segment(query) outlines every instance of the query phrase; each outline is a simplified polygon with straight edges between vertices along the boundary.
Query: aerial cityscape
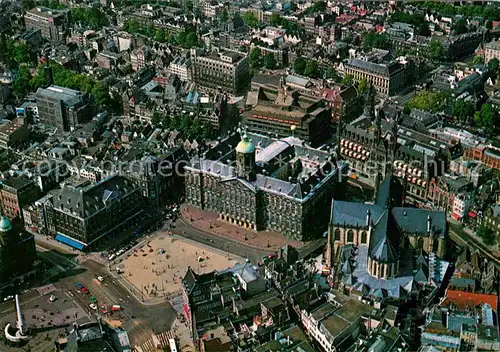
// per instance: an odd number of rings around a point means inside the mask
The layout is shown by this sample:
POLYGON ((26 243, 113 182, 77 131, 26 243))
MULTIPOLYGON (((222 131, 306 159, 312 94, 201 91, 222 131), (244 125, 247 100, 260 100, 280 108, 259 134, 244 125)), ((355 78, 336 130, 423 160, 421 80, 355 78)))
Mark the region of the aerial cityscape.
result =
POLYGON ((0 352, 375 352, 500 351, 499 307, 500 276, 500 1, 417 1, 287 0, 250 1, 182 0, 4 0, 0 6, 0 352))

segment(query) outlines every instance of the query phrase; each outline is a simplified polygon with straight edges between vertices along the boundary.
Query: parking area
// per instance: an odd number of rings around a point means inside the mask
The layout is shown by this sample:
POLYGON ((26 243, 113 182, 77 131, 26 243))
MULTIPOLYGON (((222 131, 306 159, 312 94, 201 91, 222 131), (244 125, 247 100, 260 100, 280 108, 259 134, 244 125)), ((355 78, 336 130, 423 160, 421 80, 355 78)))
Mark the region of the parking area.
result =
POLYGON ((180 239, 175 239, 165 233, 129 253, 117 267, 122 271, 122 276, 140 292, 144 299, 163 297, 167 298, 181 289, 181 280, 187 268, 191 267, 198 273, 204 273, 227 268, 244 259, 237 258, 233 255, 229 256, 223 252, 180 239))

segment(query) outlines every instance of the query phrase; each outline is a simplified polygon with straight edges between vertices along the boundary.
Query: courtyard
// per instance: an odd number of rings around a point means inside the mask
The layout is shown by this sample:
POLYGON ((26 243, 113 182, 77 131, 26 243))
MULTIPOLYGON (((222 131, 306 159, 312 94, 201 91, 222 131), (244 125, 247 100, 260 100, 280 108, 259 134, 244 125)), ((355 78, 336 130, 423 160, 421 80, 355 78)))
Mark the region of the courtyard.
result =
POLYGON ((242 258, 189 241, 172 237, 167 234, 162 234, 142 246, 129 253, 118 267, 122 271, 121 276, 135 288, 144 301, 149 299, 162 298, 168 299, 179 294, 181 289, 181 281, 187 268, 191 267, 194 271, 200 274, 231 267, 238 262, 243 262, 242 258))

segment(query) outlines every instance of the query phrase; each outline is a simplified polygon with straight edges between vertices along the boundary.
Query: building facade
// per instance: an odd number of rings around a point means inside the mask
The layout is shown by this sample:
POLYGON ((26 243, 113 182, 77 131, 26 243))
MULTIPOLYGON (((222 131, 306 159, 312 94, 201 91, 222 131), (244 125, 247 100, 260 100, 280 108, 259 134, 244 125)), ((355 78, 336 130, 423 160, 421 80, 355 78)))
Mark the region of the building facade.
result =
POLYGON ((33 264, 36 259, 36 253, 34 236, 24 231, 20 222, 11 222, 6 216, 0 217, 0 293, 4 287, 12 283, 13 279, 33 272, 33 264))
POLYGON ((23 216, 22 212, 22 208, 38 199, 39 191, 37 187, 33 181, 24 177, 12 177, 3 181, 0 192, 3 214, 12 219, 23 216))
POLYGON ((138 215, 143 212, 141 195, 132 182, 120 176, 111 176, 95 184, 77 187, 66 186, 54 193, 50 202, 45 202, 45 210, 47 221, 48 232, 54 235, 57 240, 79 249, 85 249, 97 246, 102 243, 106 243, 110 236, 117 235, 128 229, 137 222, 138 215))
POLYGON ((388 64, 383 64, 357 59, 349 59, 342 63, 345 76, 346 75, 352 75, 356 83, 364 79, 369 83, 374 86, 377 93, 388 96, 394 95, 401 91, 405 84, 404 66, 397 62, 392 62, 388 64))
POLYGON ((248 59, 245 54, 233 51, 217 52, 213 52, 205 56, 199 55, 196 49, 191 49, 191 60, 193 67, 193 78, 196 83, 210 91, 215 91, 222 90, 234 95, 241 93, 249 83, 249 68, 248 59))
POLYGON ((92 104, 90 104, 88 95, 81 92, 67 88, 53 85, 47 88, 39 88, 36 93, 37 105, 40 122, 60 128, 65 131, 70 131, 76 128, 77 125, 88 120, 93 116, 94 110, 92 104))
POLYGON ((25 25, 27 29, 39 29, 42 37, 53 42, 61 42, 64 38, 68 23, 67 13, 64 11, 54 10, 42 7, 37 7, 25 12, 24 19, 25 25))
POLYGON ((203 159, 193 161, 186 169, 186 202, 191 205, 218 213, 220 219, 255 231, 266 230, 281 232, 288 237, 301 240, 315 238, 326 230, 320 222, 328 216, 327 204, 343 180, 342 174, 346 171, 347 164, 338 164, 329 153, 304 146, 302 141, 297 138, 290 137, 279 140, 255 134, 243 134, 241 141, 236 134, 228 137, 207 153, 203 159))

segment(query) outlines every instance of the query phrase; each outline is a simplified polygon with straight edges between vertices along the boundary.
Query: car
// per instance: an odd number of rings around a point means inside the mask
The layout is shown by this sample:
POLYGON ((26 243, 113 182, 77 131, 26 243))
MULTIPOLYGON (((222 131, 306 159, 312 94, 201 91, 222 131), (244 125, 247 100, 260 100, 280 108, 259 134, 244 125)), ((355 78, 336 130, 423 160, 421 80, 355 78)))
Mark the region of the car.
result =
POLYGON ((80 283, 77 283, 76 286, 77 289, 80 290, 85 287, 80 283))
POLYGON ((97 298, 95 296, 91 296, 90 298, 89 296, 89 301, 93 303, 96 303, 97 302, 97 298))
POLYGON ((97 305, 95 303, 91 303, 89 306, 91 309, 96 310, 98 309, 97 305))
POLYGON ((53 302, 57 299, 55 295, 51 295, 49 298, 49 301, 52 302, 53 302))
POLYGON ((82 287, 80 290, 80 292, 85 294, 89 294, 90 292, 86 287, 82 287))
POLYGON ((104 281, 104 277, 100 276, 97 277, 98 281, 103 282, 104 281))
POLYGON ((13 299, 14 297, 13 295, 9 295, 7 296, 2 300, 5 302, 6 302, 13 299))
POLYGON ((113 305, 111 309, 113 311, 121 311, 122 309, 120 305, 113 305))
POLYGON ((117 256, 115 254, 111 254, 108 258, 109 261, 111 261, 117 256))

